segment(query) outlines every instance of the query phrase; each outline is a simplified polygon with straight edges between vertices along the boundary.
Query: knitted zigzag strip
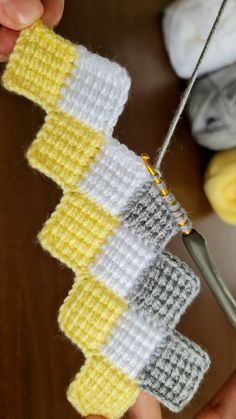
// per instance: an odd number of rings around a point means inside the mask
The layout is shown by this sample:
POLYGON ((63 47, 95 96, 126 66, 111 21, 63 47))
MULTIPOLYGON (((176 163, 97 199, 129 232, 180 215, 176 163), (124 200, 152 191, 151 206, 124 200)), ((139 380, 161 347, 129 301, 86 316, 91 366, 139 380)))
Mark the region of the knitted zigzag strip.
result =
POLYGON ((131 80, 125 70, 117 64, 89 52, 86 48, 71 44, 38 22, 21 33, 2 79, 6 88, 29 98, 43 107, 47 112, 45 123, 28 151, 27 156, 31 165, 53 179, 64 191, 63 198, 39 235, 42 246, 75 272, 75 283, 59 312, 59 323, 62 330, 86 355, 86 362, 68 389, 68 399, 82 415, 97 414, 114 419, 120 417, 134 402, 142 388, 152 393, 173 411, 179 411, 191 399, 209 365, 209 358, 202 349, 173 330, 181 316, 199 291, 199 281, 195 274, 181 261, 163 249, 179 228, 175 215, 185 220, 184 210, 177 204, 172 209, 160 194, 157 186, 153 184, 141 158, 111 136, 113 129, 127 99, 131 80))

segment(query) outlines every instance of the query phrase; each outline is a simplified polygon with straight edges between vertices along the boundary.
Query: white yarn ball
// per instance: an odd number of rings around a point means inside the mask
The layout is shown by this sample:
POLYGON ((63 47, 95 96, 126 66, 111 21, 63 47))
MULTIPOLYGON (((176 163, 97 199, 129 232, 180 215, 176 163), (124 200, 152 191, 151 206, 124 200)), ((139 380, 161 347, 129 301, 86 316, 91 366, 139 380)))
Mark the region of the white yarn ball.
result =
MULTIPOLYGON (((163 22, 163 28, 165 43, 172 65, 176 72, 180 77, 188 79, 191 75, 206 41, 208 35, 221 5, 222 0, 178 0, 169 6, 165 11, 163 22)), ((232 63, 236 60, 236 0, 229 0, 216 32, 202 64, 200 69, 199 76, 209 72, 214 71, 232 63)))
POLYGON ((188 104, 187 111, 190 117, 192 133, 200 145, 213 150, 221 150, 231 148, 236 146, 236 63, 200 79, 196 83, 192 91, 188 104))

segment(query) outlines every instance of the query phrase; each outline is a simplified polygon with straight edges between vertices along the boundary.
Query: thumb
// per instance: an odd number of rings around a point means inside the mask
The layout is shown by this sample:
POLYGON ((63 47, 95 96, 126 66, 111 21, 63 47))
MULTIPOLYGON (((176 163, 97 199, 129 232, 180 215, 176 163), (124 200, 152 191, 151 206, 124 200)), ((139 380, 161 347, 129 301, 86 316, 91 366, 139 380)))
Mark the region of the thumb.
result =
POLYGON ((44 9, 42 4, 40 0, 0 0, 0 24, 10 29, 16 30, 20 30, 32 24, 37 20, 43 15, 44 9))
POLYGON ((150 394, 144 391, 142 391, 139 396, 135 403, 130 409, 128 412, 127 418, 130 419, 162 419, 162 417, 160 405, 156 399, 150 394))

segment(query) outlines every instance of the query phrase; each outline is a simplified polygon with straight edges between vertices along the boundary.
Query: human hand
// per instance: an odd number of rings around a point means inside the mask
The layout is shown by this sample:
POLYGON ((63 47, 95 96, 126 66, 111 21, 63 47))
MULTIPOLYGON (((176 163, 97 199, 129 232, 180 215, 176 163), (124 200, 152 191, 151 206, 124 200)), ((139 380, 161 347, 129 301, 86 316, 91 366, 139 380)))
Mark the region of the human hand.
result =
MULTIPOLYGON (((194 419, 236 419, 236 371, 235 371, 213 398, 195 417, 194 419)), ((130 410, 127 415, 127 419, 163 419, 161 412, 160 406, 154 397, 148 394, 149 393, 142 392, 137 400, 135 404, 130 410)), ((97 416, 90 416, 86 419, 106 419, 101 417, 97 416)))
POLYGON ((7 61, 9 55, 13 49, 19 33, 19 31, 32 24, 37 20, 41 18, 48 27, 54 27, 61 19, 64 7, 64 0, 0 0, 0 62, 7 61))

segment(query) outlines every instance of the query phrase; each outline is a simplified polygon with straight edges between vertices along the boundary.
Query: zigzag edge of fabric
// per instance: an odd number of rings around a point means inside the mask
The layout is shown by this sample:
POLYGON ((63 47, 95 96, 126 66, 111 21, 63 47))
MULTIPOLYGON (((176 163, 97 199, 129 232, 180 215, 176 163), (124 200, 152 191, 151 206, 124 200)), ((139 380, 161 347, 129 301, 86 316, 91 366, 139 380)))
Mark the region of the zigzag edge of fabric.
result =
POLYGON ((47 113, 44 124, 28 151, 27 156, 30 165, 53 179, 63 190, 64 194, 57 208, 45 224, 39 236, 42 246, 54 256, 73 270, 75 274, 75 282, 59 313, 59 326, 69 339, 85 353, 86 362, 68 389, 68 398, 74 407, 83 415, 98 414, 112 419, 119 418, 136 400, 141 388, 153 394, 165 405, 175 412, 181 410, 192 397, 209 365, 209 357, 200 347, 178 333, 174 329, 180 318, 199 291, 199 279, 181 260, 164 251, 166 245, 179 229, 176 217, 185 220, 186 214, 177 202, 172 211, 152 181, 140 157, 112 137, 112 131, 127 100, 130 86, 130 79, 125 69, 117 64, 90 52, 84 47, 75 45, 49 30, 39 21, 31 27, 21 32, 3 77, 3 84, 9 90, 27 97, 41 106, 47 113))

